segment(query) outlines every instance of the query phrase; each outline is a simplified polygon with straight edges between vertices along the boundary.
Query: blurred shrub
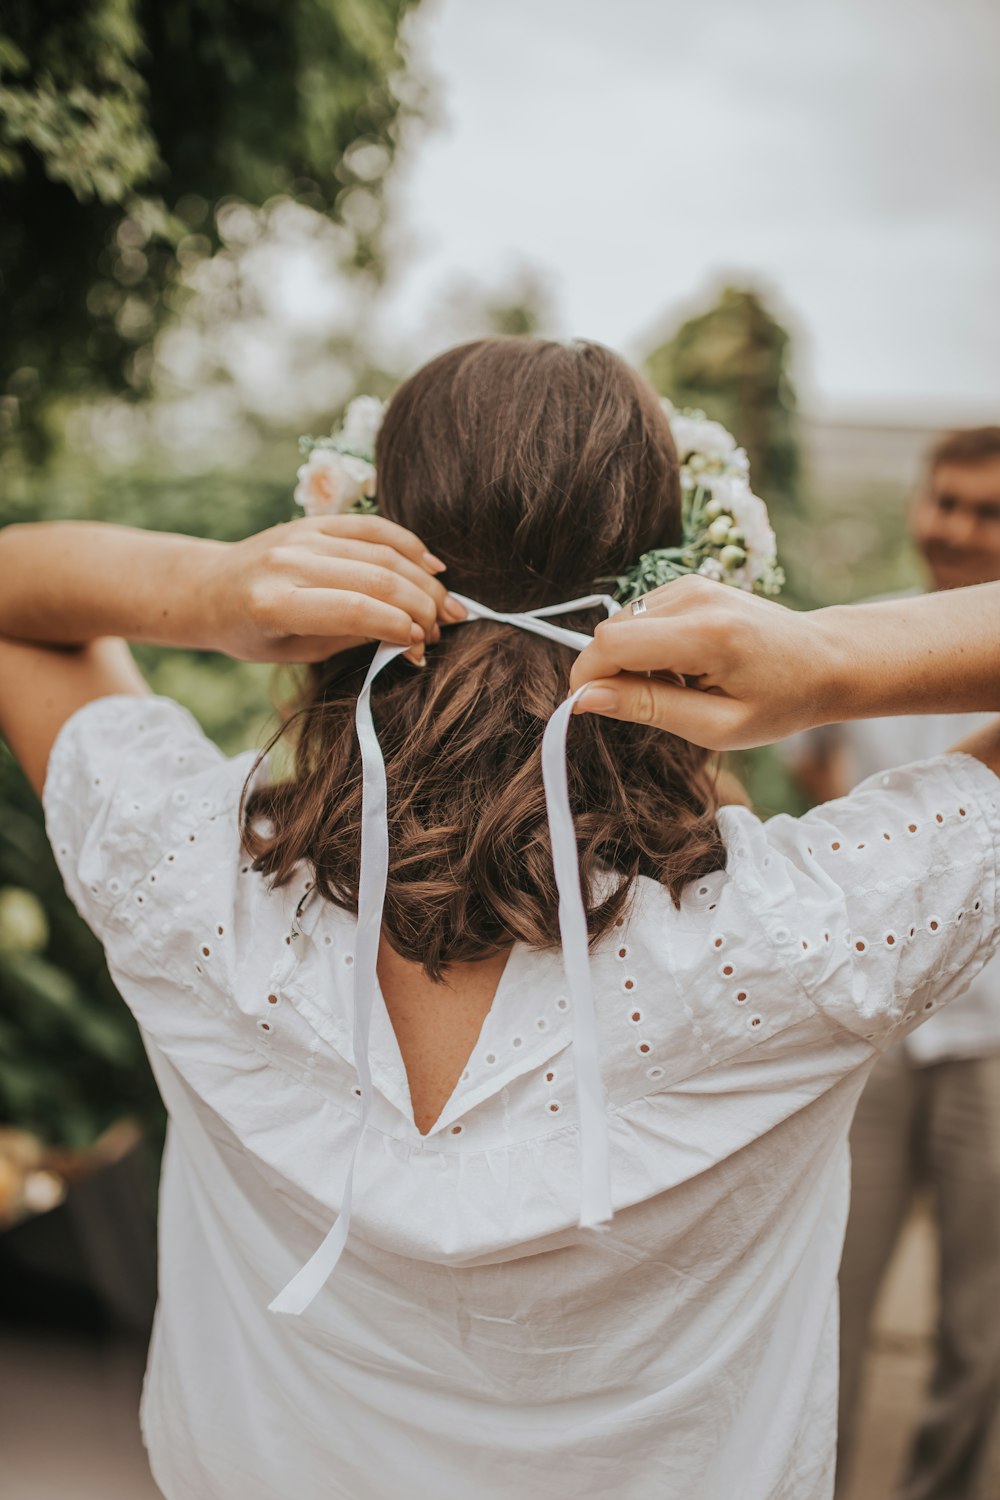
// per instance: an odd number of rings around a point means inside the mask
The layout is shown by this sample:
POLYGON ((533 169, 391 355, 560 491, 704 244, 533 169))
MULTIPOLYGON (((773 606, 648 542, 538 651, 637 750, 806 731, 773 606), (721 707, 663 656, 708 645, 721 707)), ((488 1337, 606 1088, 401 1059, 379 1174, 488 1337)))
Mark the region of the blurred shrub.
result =
POLYGON ((796 506, 800 470, 795 421, 796 399, 790 372, 791 335, 768 310, 758 294, 748 289, 726 288, 709 309, 685 321, 673 334, 646 357, 645 370, 653 384, 679 406, 695 408, 722 422, 748 451, 754 488, 778 515, 796 506))
MULTIPOLYGON (((68 901, 46 840, 39 802, 5 748, 0 744, 0 1121, 32 1130, 47 1142, 80 1148, 90 1146, 115 1119, 131 1113, 157 1129, 161 1110, 137 1030, 110 981, 101 947, 68 901)), ((46 519, 69 513, 223 538, 234 538, 289 517, 289 486, 249 476, 176 477, 111 474, 74 464, 71 484, 60 480, 61 465, 35 473, 21 495, 20 513, 46 519)), ((154 689, 182 701, 229 754, 256 744, 271 713, 272 669, 212 655, 137 647, 136 654, 154 689)))
MULTIPOLYGON (((56 443, 75 402, 91 403, 103 393, 145 394, 154 371, 153 344, 163 325, 189 307, 199 266, 224 290, 217 313, 231 317, 238 257, 277 203, 331 221, 336 261, 379 279, 384 180, 393 160, 400 119, 421 107, 421 92, 408 72, 399 28, 414 0, 77 0, 10 0, 0 19, 0 482, 5 482, 0 523, 73 515, 232 539, 288 517, 294 449, 282 453, 271 478, 266 459, 254 451, 252 472, 174 474, 165 452, 145 452, 139 470, 101 468, 79 443, 56 443)), ((22 1125, 51 1142, 85 1147, 123 1112, 154 1120, 160 1110, 136 1028, 112 987, 99 945, 68 903, 46 842, 39 806, 8 752, 0 745, 0 1120, 22 1125)), ((187 704, 227 752, 255 743, 270 711, 270 670, 203 655, 137 651, 152 685, 187 704)))

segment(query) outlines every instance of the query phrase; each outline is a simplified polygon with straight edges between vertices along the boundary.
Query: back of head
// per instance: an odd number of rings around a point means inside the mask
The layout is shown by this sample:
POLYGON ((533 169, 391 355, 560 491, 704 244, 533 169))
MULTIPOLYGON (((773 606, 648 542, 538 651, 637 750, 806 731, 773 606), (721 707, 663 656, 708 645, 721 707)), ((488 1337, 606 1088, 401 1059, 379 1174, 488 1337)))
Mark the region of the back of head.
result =
POLYGON ((447 585, 498 609, 527 609, 594 591, 596 579, 616 576, 652 546, 674 545, 680 537, 680 498, 677 458, 666 417, 653 390, 619 358, 600 346, 512 338, 487 340, 450 350, 423 367, 398 390, 389 405, 378 443, 379 511, 415 531, 448 565, 447 585))
MULTIPOLYGON (((392 397, 377 443, 378 503, 381 514, 413 530, 447 566, 447 586, 498 610, 529 610, 605 589, 647 549, 677 544, 681 533, 678 465, 668 422, 654 391, 618 357, 594 344, 494 338, 450 350, 416 372, 392 397)), ((568 689, 572 650, 505 625, 477 620, 443 632, 421 671, 400 660, 382 673, 374 689, 374 710, 389 781, 390 866, 382 931, 397 951, 438 977, 450 963, 487 957, 518 939, 538 948, 559 946, 557 901, 540 768, 540 742, 545 723, 568 689)), ((582 714, 571 725, 568 764, 588 919, 593 939, 608 931, 625 907, 635 876, 647 875, 667 885, 676 900, 684 883, 725 863, 706 751, 654 730, 582 714)), ((318 891, 347 910, 357 910, 361 776, 352 712, 373 649, 366 646, 310 668, 289 726, 294 736, 294 771, 288 782, 256 791, 247 801, 244 838, 258 868, 283 883, 302 860, 313 866, 318 891)), ((590 612, 564 622, 589 631, 600 616, 590 612)))

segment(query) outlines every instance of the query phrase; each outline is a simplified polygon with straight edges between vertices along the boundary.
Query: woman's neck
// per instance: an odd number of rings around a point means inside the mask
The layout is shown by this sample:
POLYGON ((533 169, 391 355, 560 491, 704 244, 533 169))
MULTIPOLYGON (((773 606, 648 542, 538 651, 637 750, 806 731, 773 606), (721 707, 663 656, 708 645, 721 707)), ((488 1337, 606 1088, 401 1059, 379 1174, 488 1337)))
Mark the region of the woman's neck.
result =
POLYGON ((451 1096, 474 1049, 484 1021, 489 1012, 509 956, 509 950, 479 961, 451 965, 443 982, 430 979, 419 963, 400 957, 382 937, 378 962, 379 982, 407 1074, 414 1122, 421 1135, 429 1132, 451 1096))

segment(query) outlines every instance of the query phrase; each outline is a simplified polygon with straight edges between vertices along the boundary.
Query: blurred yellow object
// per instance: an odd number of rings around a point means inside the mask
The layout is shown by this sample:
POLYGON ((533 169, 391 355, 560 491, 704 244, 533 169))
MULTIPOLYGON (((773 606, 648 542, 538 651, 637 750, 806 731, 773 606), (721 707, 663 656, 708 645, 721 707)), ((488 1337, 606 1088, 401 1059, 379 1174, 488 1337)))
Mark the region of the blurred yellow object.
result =
POLYGON ((42 905, 30 891, 16 887, 6 887, 0 890, 0 953, 37 953, 44 949, 48 941, 49 931, 48 922, 42 905))
POLYGON ((23 1175, 11 1160, 0 1154, 0 1229, 12 1223, 15 1217, 15 1205, 20 1196, 23 1175))
POLYGON ((24 1207, 28 1212, 37 1214, 47 1212, 59 1205, 66 1198, 67 1188, 65 1181, 52 1172, 43 1170, 28 1173, 22 1183, 22 1199, 24 1207))
POLYGON ((11 1127, 0 1127, 0 1231, 27 1217, 51 1211, 62 1203, 74 1184, 127 1155, 143 1138, 136 1121, 126 1118, 114 1123, 89 1149, 75 1150, 49 1146, 28 1131, 11 1127))

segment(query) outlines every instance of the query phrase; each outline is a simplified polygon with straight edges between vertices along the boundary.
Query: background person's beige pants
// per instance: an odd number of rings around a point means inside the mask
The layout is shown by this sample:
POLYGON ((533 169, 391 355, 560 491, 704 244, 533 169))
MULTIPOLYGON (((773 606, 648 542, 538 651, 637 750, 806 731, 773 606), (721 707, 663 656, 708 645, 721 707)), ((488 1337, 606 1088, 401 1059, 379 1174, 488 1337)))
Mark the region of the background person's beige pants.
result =
POLYGON ((838 1498, 847 1492, 864 1356, 877 1292, 918 1185, 932 1188, 941 1261, 940 1313, 933 1375, 896 1500, 1000 1500, 1000 1052, 980 1058, 914 1067, 903 1047, 895 1047, 878 1063, 860 1100, 851 1133, 852 1199, 840 1276, 841 1314, 841 1376, 838 1498))

